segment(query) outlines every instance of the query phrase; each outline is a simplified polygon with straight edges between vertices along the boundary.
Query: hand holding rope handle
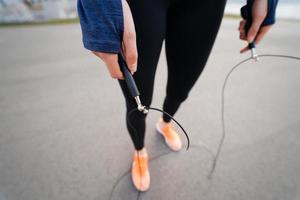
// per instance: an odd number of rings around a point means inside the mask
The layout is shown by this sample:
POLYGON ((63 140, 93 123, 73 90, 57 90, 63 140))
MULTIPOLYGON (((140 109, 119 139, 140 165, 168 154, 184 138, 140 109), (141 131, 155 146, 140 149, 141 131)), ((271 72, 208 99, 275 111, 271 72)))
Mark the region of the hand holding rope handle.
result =
POLYGON ((132 75, 129 70, 122 54, 120 52, 118 55, 118 59, 119 65, 123 74, 128 88, 130 93, 135 100, 138 106, 138 110, 146 114, 148 113, 148 111, 145 106, 143 106, 141 102, 139 97, 140 95, 140 93, 134 80, 132 75))

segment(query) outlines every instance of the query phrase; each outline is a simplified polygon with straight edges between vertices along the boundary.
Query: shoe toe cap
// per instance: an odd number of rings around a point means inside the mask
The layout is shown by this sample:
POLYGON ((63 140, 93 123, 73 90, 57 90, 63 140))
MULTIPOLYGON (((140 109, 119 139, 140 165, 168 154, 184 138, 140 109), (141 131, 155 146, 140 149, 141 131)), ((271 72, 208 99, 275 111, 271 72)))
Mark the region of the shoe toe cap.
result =
POLYGON ((176 140, 170 141, 166 141, 169 147, 174 151, 178 151, 182 149, 182 144, 180 139, 178 139, 176 140))

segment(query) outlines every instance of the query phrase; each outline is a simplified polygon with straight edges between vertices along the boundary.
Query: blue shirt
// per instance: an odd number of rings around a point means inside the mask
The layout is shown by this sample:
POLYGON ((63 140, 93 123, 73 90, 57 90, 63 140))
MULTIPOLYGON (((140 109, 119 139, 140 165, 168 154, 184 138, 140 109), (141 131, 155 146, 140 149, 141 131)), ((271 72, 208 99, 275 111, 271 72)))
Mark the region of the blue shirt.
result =
MULTIPOLYGON (((124 28, 123 15, 122 4, 121 0, 78 0, 77 4, 77 8, 81 26, 83 43, 85 48, 89 50, 94 51, 110 53, 119 53, 121 50, 121 44, 124 28)), ((275 23, 275 12, 278 0, 268 0, 268 13, 262 25, 267 25, 275 23)), ((247 4, 241 9, 243 18, 251 19, 251 11, 254 0, 247 0, 247 4)))
POLYGON ((116 53, 120 52, 122 37, 124 28, 123 21, 123 16, 122 5, 121 0, 77 0, 77 7, 82 33, 82 37, 83 43, 85 48, 92 51, 104 52, 109 53, 116 53))

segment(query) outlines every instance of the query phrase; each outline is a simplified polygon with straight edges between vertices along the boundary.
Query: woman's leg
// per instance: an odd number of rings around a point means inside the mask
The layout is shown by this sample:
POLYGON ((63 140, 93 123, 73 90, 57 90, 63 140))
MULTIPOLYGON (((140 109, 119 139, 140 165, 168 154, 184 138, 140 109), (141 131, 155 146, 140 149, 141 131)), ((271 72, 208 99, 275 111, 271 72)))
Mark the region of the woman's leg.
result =
MULTIPOLYGON (((161 50, 163 40, 165 36, 167 7, 165 0, 129 0, 128 2, 131 9, 135 25, 137 38, 138 58, 138 65, 136 73, 133 76, 141 94, 140 98, 143 104, 147 106, 150 106, 152 99, 153 90, 155 75, 157 64, 161 50)), ((134 112, 131 116, 129 120, 133 127, 133 129, 127 122, 127 127, 136 150, 140 150, 144 147, 145 125, 145 121, 146 115, 140 112, 134 112)), ((127 110, 126 114, 132 109, 137 107, 136 103, 130 94, 127 88, 124 80, 119 80, 119 82, 125 97, 127 110)))
MULTIPOLYGON (((190 1, 179 0, 169 8, 167 18, 166 45, 166 51, 168 67, 168 71, 167 94, 164 102, 163 109, 172 115, 177 111, 181 103, 187 98, 190 91, 203 70, 205 66, 212 48, 222 20, 226 0, 188 0, 190 1)), ((170 118, 164 114, 162 119, 166 122, 170 122, 170 118)))

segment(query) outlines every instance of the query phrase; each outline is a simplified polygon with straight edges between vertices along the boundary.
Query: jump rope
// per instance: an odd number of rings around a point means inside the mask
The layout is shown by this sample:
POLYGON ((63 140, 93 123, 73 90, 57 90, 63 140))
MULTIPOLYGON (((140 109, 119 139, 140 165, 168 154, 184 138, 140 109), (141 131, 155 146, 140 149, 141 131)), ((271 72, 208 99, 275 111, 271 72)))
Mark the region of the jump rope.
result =
MULTIPOLYGON (((227 74, 222 85, 221 96, 221 121, 222 131, 220 140, 217 146, 217 150, 215 154, 211 151, 208 147, 204 146, 213 156, 212 165, 208 177, 210 179, 214 173, 216 169, 217 163, 221 153, 222 149, 226 136, 225 111, 225 93, 227 84, 229 79, 231 75, 237 68, 242 67, 246 63, 250 61, 259 61, 261 58, 266 57, 280 58, 291 59, 300 61, 300 57, 286 55, 274 54, 263 54, 257 55, 256 50, 255 43, 249 43, 248 47, 251 52, 251 57, 245 59, 241 61, 232 67, 227 74)), ((188 151, 190 146, 190 141, 189 137, 187 133, 181 124, 173 117, 168 113, 160 109, 153 107, 148 107, 143 105, 140 99, 140 93, 134 80, 131 74, 128 69, 127 65, 122 55, 118 54, 118 59, 120 67, 125 79, 126 83, 131 95, 135 100, 137 107, 129 111, 127 115, 127 122, 134 132, 138 134, 134 128, 129 120, 131 115, 135 112, 141 112, 145 114, 148 114, 150 110, 151 110, 163 113, 170 117, 180 128, 184 134, 186 138, 187 142, 186 151, 188 151)), ((114 185, 111 195, 112 196, 114 190, 119 181, 127 175, 131 171, 127 171, 122 175, 114 185)), ((157 158, 166 154, 167 153, 157 156, 152 159, 153 160, 157 158)), ((140 198, 141 192, 138 192, 137 200, 140 198)))

